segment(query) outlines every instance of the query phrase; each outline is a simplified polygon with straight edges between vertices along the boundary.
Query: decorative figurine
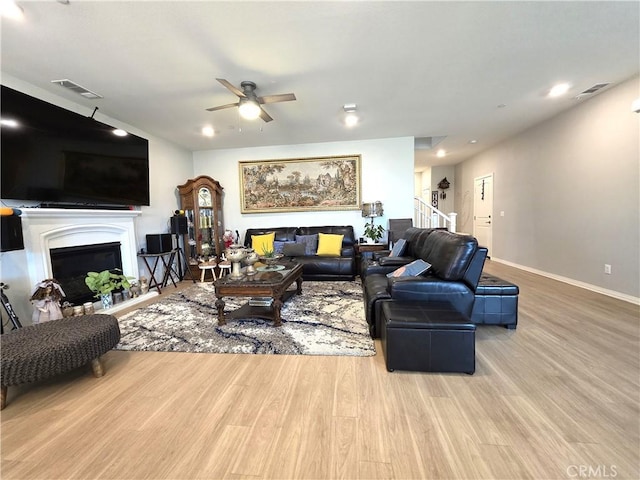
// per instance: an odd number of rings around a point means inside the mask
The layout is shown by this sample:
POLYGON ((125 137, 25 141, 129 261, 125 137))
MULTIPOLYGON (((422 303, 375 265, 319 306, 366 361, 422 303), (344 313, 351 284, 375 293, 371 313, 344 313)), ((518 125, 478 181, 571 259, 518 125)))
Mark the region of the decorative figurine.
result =
POLYGON ((146 294, 149 290, 149 287, 148 280, 146 277, 142 276, 139 280, 140 280, 140 285, 141 293, 142 295, 146 294))
POLYGON ((137 298, 142 292, 140 285, 139 286, 137 282, 132 282, 131 285, 130 289, 131 297, 133 298, 137 298))
POLYGON ((66 296, 63 291, 59 283, 54 279, 45 279, 37 285, 30 299, 34 306, 34 310, 32 318, 32 324, 42 323, 63 318, 61 306, 61 300, 66 296))
POLYGON ((224 242, 225 247, 225 251, 227 248, 228 250, 231 245, 235 243, 235 240, 234 235, 232 231, 227 229, 228 230, 225 230, 222 238, 224 242))

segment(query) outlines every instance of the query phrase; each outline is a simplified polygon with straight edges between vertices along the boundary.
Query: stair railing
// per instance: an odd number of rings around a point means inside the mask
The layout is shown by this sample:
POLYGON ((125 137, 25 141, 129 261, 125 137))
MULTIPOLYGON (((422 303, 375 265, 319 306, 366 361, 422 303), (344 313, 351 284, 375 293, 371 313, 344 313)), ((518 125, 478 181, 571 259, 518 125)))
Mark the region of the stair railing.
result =
POLYGON ((456 232, 456 227, 457 213, 452 212, 447 215, 423 200, 423 199, 416 197, 414 199, 414 225, 420 228, 446 228, 451 232, 456 232))

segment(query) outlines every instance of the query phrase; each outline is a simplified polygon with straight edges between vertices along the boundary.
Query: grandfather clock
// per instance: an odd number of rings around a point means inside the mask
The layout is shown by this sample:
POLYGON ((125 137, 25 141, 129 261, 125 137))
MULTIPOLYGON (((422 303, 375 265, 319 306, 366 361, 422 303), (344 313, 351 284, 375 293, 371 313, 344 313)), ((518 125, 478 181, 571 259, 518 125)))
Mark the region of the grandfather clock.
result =
POLYGON ((188 180, 182 185, 177 186, 180 197, 181 208, 185 213, 187 220, 187 230, 184 241, 185 255, 194 275, 199 276, 198 257, 220 256, 224 249, 224 244, 222 237, 224 232, 223 211, 223 187, 215 180, 208 176, 203 175, 188 180))

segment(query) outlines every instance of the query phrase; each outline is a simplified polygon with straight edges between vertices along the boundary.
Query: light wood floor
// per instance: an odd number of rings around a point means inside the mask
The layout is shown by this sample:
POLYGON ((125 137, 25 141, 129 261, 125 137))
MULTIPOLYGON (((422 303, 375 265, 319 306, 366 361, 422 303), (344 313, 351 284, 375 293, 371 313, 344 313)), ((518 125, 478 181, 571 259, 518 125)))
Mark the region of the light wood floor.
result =
POLYGON ((243 479, 374 479, 483 478, 488 479, 639 478, 640 422, 639 307, 496 263, 488 263, 486 270, 520 285, 519 327, 513 332, 500 327, 478 327, 476 345, 476 375, 386 372, 379 342, 375 358, 165 353, 111 351, 104 356, 106 375, 96 380, 86 368, 41 384, 9 388, 8 405, 1 415, 2 479, 181 479, 220 478, 243 479))

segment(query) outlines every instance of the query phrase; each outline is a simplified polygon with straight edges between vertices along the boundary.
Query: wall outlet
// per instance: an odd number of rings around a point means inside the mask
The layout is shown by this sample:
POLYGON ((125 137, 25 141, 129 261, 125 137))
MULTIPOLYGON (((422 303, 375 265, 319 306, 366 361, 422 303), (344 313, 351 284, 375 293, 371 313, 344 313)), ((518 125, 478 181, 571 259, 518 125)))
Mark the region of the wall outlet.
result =
POLYGON ((500 216, 503 217, 505 216, 505 212, 504 211, 500 211, 500 216))
POLYGON ((612 273, 611 269, 611 265, 609 264, 605 264, 604 267, 604 273, 606 274, 610 274, 612 273))

